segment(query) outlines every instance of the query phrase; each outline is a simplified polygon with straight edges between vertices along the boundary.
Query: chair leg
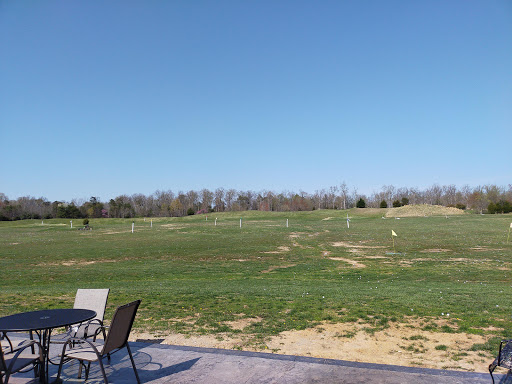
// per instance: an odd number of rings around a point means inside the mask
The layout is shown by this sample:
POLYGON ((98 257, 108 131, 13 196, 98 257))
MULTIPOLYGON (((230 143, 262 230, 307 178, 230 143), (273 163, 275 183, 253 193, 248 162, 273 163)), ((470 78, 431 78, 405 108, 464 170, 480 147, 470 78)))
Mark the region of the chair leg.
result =
POLYGON ((66 345, 64 345, 62 353, 61 359, 58 370, 57 377, 55 381, 55 383, 59 383, 60 381, 60 377, 64 360, 64 354, 66 345))
POLYGON ((133 357, 129 346, 127 342, 126 345, 128 352, 134 371, 137 381, 138 384, 140 384, 140 380, 138 374, 133 357))
POLYGON ((101 356, 98 360, 102 374, 104 379, 104 383, 107 384, 108 384, 108 380, 107 379, 106 374, 102 360, 101 356))
MULTIPOLYGON (((88 362, 87 365, 86 369, 85 380, 89 379, 88 378, 89 373, 91 364, 91 362, 88 362)), ((85 367, 85 364, 84 365, 85 367)))

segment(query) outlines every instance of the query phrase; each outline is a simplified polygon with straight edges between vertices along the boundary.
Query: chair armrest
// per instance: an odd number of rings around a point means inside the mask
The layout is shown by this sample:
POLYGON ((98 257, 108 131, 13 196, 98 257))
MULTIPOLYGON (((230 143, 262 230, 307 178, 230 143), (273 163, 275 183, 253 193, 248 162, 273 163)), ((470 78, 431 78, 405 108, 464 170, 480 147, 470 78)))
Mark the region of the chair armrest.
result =
POLYGON ((75 348, 75 345, 80 344, 86 344, 93 349, 99 359, 102 356, 97 347, 94 343, 86 339, 72 337, 68 339, 64 345, 62 350, 61 357, 63 360, 66 355, 65 353, 68 346, 69 345, 70 346, 72 350, 76 351, 80 349, 81 348, 75 348))
POLYGON ((103 323, 101 320, 97 319, 93 319, 81 325, 84 326, 84 338, 86 338, 90 336, 93 336, 95 339, 98 334, 98 331, 102 329, 103 327, 103 323), (94 332, 94 333, 89 335, 89 326, 93 324, 97 324, 99 327, 94 332))

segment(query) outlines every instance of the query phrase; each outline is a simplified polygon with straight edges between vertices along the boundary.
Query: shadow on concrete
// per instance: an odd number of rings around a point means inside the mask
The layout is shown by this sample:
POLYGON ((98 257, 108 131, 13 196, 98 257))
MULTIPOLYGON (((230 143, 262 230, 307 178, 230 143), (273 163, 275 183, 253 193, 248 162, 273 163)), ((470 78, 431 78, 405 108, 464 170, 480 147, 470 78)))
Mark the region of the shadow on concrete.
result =
POLYGON ((162 367, 155 370, 138 370, 140 378, 142 382, 146 382, 148 380, 152 380, 171 376, 172 375, 189 370, 194 366, 196 362, 200 360, 200 358, 197 358, 186 361, 167 367, 162 367))
MULTIPOLYGON (((191 359, 175 364, 168 366, 154 362, 151 355, 136 349, 133 355, 138 374, 142 383, 164 378, 191 369, 200 359, 200 357, 191 359)), ((103 361, 106 374, 109 382, 116 383, 136 383, 135 374, 130 360, 128 354, 121 351, 113 355, 110 364, 106 358, 103 361)), ((79 362, 64 363, 62 377, 64 383, 84 383, 84 377, 78 379, 79 362)), ((103 380, 99 363, 92 363, 90 369, 87 384, 96 384, 103 383, 103 380)))

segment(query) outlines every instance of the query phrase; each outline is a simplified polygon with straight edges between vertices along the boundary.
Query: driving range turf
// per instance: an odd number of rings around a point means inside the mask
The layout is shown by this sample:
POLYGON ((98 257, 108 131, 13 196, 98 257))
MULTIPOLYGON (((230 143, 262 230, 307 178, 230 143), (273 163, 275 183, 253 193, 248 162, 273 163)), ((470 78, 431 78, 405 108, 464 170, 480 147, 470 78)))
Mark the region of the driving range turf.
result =
POLYGON ((106 318, 110 318, 116 306, 135 299, 143 299, 134 329, 159 335, 168 332, 188 334, 245 334, 251 338, 253 345, 264 347, 266 338, 287 330, 301 330, 326 322, 364 322, 368 332, 386 328, 390 322, 404 322, 411 317, 421 319, 425 330, 493 335, 488 344, 473 346, 478 350, 495 351, 498 339, 511 336, 512 258, 512 242, 506 242, 512 215, 487 215, 467 214, 456 216, 391 218, 383 219, 385 209, 355 209, 346 211, 324 210, 308 212, 256 212, 215 213, 177 218, 90 219, 91 230, 82 230, 82 220, 75 219, 71 230, 69 219, 31 220, 0 222, 0 264, 2 271, 0 301, 0 315, 6 315, 28 310, 72 307, 76 288, 111 288, 106 318), (231 327, 231 322, 246 318, 257 319, 242 330, 231 327), (446 319, 442 327, 431 320, 446 319), (396 233, 394 250, 391 234, 392 229, 396 233), (351 219, 347 229, 347 213, 351 219))

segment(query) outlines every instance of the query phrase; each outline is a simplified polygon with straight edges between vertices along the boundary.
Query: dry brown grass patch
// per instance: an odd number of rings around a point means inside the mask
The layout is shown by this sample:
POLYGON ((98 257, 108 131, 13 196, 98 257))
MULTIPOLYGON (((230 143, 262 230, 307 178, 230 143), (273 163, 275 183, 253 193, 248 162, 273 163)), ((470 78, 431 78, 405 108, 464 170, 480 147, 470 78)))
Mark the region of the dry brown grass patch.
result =
POLYGON ((378 249, 387 248, 384 246, 373 246, 361 244, 354 244, 349 242, 345 242, 341 241, 342 242, 337 242, 331 243, 332 246, 337 247, 353 248, 366 249, 378 249))
POLYGON ((290 247, 286 246, 280 246, 277 251, 269 251, 263 252, 261 253, 268 254, 278 254, 285 253, 290 251, 290 247))

